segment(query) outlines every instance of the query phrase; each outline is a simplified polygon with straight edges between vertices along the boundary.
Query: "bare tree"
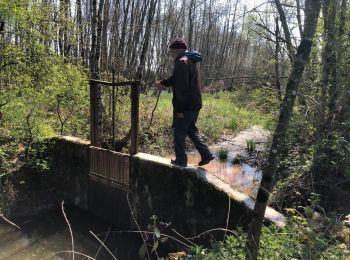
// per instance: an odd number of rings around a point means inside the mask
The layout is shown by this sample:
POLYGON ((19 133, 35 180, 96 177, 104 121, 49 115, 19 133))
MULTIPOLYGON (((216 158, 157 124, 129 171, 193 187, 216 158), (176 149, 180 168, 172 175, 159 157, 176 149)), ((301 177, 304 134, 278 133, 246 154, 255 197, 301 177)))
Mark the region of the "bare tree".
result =
POLYGON ((285 14, 285 13, 282 6, 280 2, 280 0, 276 0, 274 1, 280 17, 280 22, 281 20, 283 31, 284 31, 285 39, 288 51, 288 55, 292 64, 293 64, 294 55, 295 55, 294 47, 292 44, 291 39, 290 32, 285 14))
POLYGON ((298 86, 301 80, 305 66, 308 60, 312 45, 312 41, 315 31, 321 5, 321 0, 315 0, 310 3, 310 7, 307 12, 306 16, 303 36, 294 59, 292 71, 289 77, 284 98, 280 110, 280 114, 275 132, 273 136, 272 143, 269 153, 267 163, 263 170, 263 175, 256 200, 252 218, 249 229, 247 241, 246 245, 247 249, 247 259, 257 259, 262 225, 267 204, 269 196, 273 188, 273 181, 279 161, 289 123, 298 89, 298 86))

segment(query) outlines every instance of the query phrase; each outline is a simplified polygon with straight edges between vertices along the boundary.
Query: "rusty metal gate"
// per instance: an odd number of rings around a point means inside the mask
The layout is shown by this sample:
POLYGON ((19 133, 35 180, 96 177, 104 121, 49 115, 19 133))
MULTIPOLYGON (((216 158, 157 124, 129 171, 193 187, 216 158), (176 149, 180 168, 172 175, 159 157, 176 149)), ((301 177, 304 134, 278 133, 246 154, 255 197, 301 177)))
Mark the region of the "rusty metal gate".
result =
POLYGON ((138 152, 139 107, 140 81, 114 82, 114 74, 113 77, 113 82, 108 82, 97 80, 90 80, 90 133, 91 145, 89 148, 89 173, 88 206, 90 211, 94 212, 94 214, 114 224, 122 226, 126 224, 125 222, 129 220, 129 216, 121 216, 120 212, 127 212, 126 192, 129 192, 130 157, 138 152), (131 87, 130 97, 131 101, 131 117, 130 138, 131 142, 129 154, 119 152, 115 151, 115 108, 116 104, 115 95, 115 91, 116 87, 122 87, 124 88, 131 87), (112 148, 102 148, 100 137, 103 134, 99 125, 101 120, 101 109, 98 104, 101 100, 101 87, 112 87, 111 97, 112 111, 110 120, 112 132, 110 136, 112 139, 112 148))
POLYGON ((107 182, 111 182, 112 184, 117 185, 123 188, 127 187, 129 183, 129 172, 130 162, 129 164, 130 157, 129 155, 112 151, 97 147, 91 146, 90 149, 90 176, 103 179, 107 182))

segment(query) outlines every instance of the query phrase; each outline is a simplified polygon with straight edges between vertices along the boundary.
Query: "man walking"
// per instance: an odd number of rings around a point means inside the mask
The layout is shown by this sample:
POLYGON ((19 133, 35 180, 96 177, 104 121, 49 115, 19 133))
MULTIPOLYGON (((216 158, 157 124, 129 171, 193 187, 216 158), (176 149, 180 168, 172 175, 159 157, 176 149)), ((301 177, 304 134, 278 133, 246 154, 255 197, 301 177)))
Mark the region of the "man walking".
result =
POLYGON ((172 76, 167 79, 155 82, 158 89, 162 89, 162 86, 172 87, 173 95, 172 104, 173 102, 173 123, 176 159, 171 161, 172 164, 185 167, 187 166, 187 158, 185 140, 188 134, 201 156, 201 161, 197 164, 200 166, 207 164, 214 158, 208 147, 203 141, 195 124, 198 118, 199 112, 202 107, 201 86, 198 64, 195 64, 203 59, 202 58, 201 54, 195 51, 187 51, 187 46, 185 42, 182 38, 177 38, 169 47, 172 55, 175 59, 175 64, 172 76))

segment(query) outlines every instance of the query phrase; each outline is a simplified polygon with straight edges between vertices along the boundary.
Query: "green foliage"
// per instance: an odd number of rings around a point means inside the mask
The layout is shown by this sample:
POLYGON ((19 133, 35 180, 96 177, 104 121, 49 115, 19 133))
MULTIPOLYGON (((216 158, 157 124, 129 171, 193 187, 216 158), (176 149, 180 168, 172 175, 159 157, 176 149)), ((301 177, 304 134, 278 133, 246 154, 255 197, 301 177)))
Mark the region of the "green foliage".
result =
MULTIPOLYGON (((303 216, 294 209, 288 211, 294 215, 289 220, 287 226, 281 229, 274 225, 263 226, 259 254, 258 259, 347 259, 350 255, 349 246, 349 242, 339 237, 338 228, 340 224, 335 218, 330 218, 320 215, 316 219, 311 205, 309 211, 310 216, 303 216)), ((246 259, 245 243, 246 239, 246 233, 240 228, 234 233, 237 234, 228 236, 224 242, 214 242, 209 249, 197 248, 193 248, 194 259, 246 259)))
POLYGON ((256 148, 256 142, 255 144, 254 140, 247 140, 246 143, 246 148, 249 154, 253 154, 252 153, 256 148))
POLYGON ((37 173, 47 174, 51 172, 52 172, 52 158, 49 157, 47 151, 51 146, 52 148, 53 143, 52 139, 48 139, 40 142, 37 142, 33 144, 29 153, 28 159, 26 162, 25 166, 27 170, 37 173))
POLYGON ((288 130, 284 145, 284 149, 281 158, 276 176, 276 185, 270 201, 275 208, 282 210, 286 207, 296 207, 299 205, 306 205, 311 192, 312 185, 310 173, 313 157, 313 148, 312 144, 313 140, 313 134, 314 130, 307 117, 302 112, 302 111, 296 110, 291 119, 290 126, 288 130))
POLYGON ((219 160, 223 161, 227 160, 228 156, 228 150, 224 148, 220 148, 218 152, 218 154, 219 160))
POLYGON ((7 134, 11 132, 11 138, 29 147, 32 142, 55 136, 60 133, 86 137, 88 130, 88 122, 89 100, 86 74, 80 65, 74 65, 68 62, 62 57, 52 52, 44 43, 48 36, 47 31, 42 31, 37 28, 45 28, 46 17, 49 13, 50 6, 46 6, 36 3, 30 6, 27 1, 6 1, 0 0, 0 13, 7 23, 7 30, 13 34, 21 38, 21 42, 9 41, 5 38, 0 37, 0 74, 1 81, 0 102, 0 132, 7 134), (33 25, 41 25, 36 27, 33 25))

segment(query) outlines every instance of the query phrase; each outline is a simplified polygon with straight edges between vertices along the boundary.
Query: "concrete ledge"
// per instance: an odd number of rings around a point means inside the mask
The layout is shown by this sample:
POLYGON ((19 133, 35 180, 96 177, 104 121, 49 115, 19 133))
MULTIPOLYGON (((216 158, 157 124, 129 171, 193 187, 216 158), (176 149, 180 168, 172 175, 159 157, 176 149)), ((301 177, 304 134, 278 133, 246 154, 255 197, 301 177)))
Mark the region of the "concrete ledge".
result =
MULTIPOLYGON (((223 181, 214 175, 206 171, 202 168, 194 167, 196 166, 191 165, 185 168, 172 165, 169 160, 165 158, 143 153, 139 153, 134 157, 142 161, 151 162, 157 165, 165 166, 171 168, 175 168, 179 171, 185 173, 190 173, 194 175, 204 182, 214 187, 213 188, 226 194, 234 201, 245 206, 248 209, 252 211, 254 209, 255 201, 250 197, 237 191, 229 184, 223 181)), ((278 212, 271 207, 267 207, 265 214, 265 219, 275 224, 280 227, 284 227, 286 224, 286 219, 284 215, 278 212)))
POLYGON ((52 139, 55 139, 65 141, 69 143, 73 143, 81 145, 90 145, 90 141, 89 140, 85 140, 78 137, 68 136, 59 136, 52 139))

